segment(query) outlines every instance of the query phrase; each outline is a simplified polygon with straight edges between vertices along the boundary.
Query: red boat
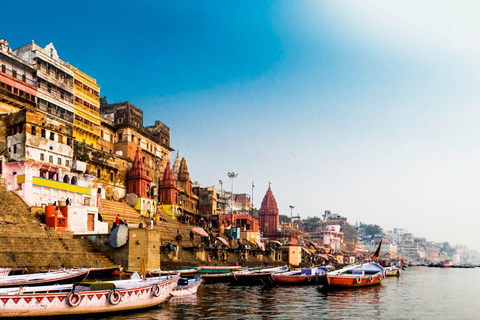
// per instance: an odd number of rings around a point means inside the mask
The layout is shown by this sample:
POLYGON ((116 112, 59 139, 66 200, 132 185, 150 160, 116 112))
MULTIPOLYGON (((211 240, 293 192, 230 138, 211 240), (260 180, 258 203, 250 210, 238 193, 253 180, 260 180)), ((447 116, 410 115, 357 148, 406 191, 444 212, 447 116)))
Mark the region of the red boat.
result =
POLYGON ((329 271, 326 267, 315 267, 313 268, 305 268, 297 270, 287 272, 279 273, 272 273, 271 278, 272 282, 277 285, 305 285, 318 284, 325 278, 325 274, 329 271))
POLYGON ((377 285, 381 283, 385 276, 384 268, 380 265, 374 262, 358 265, 354 265, 335 271, 327 273, 326 276, 328 287, 346 288, 361 287, 368 286, 377 285))

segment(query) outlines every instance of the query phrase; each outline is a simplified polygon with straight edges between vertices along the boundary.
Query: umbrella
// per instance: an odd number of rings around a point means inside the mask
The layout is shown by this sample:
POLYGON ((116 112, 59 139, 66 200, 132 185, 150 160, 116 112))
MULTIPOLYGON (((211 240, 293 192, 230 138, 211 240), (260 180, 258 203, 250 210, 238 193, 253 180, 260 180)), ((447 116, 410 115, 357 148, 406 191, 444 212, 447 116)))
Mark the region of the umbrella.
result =
POLYGON ((217 239, 227 246, 228 248, 229 246, 229 245, 227 241, 223 238, 219 237, 217 237, 217 239))
POLYGON ((119 224, 111 233, 109 239, 109 243, 113 248, 117 248, 121 247, 126 244, 126 243, 128 239, 128 227, 123 224, 119 224))
POLYGON ((201 235, 204 236, 208 237, 209 236, 207 232, 202 228, 198 227, 195 227, 191 229, 192 231, 201 235))
POLYGON ((303 251, 310 255, 313 253, 307 249, 306 248, 302 246, 301 248, 302 250, 303 251))
POLYGON ((255 243, 259 246, 262 251, 265 251, 265 247, 264 247, 263 243, 259 242, 261 241, 257 239, 255 239, 255 243))

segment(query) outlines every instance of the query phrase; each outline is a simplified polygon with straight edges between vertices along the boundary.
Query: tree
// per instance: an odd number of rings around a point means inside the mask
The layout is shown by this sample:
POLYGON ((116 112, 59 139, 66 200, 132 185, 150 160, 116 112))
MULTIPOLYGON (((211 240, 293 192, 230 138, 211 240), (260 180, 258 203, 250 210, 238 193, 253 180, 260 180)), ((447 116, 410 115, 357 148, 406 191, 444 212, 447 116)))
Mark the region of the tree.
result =
POLYGON ((383 234, 383 229, 379 226, 375 224, 362 224, 363 230, 364 228, 364 233, 373 237, 377 234, 383 234))
POLYGON ((302 229, 307 232, 313 232, 317 230, 321 225, 321 219, 318 217, 309 217, 299 222, 299 224, 302 229))
POLYGON ((279 215, 279 220, 280 224, 285 223, 289 223, 291 220, 291 218, 286 215, 279 215))
POLYGON ((344 240, 350 242, 357 242, 358 236, 359 236, 358 232, 351 224, 347 223, 346 223, 343 231, 344 233, 344 240))
POLYGON ((101 107, 108 104, 107 99, 107 98, 108 97, 104 96, 100 98, 100 107, 101 107))

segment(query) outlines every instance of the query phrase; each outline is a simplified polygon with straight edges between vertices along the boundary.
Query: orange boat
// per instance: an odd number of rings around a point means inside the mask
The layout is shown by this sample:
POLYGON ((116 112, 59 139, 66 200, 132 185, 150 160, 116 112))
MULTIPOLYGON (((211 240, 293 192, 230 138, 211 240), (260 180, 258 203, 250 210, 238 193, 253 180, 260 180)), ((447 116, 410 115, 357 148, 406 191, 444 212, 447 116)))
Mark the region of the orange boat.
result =
POLYGON ((271 273, 271 279, 274 284, 281 285, 309 285, 318 284, 325 278, 325 274, 329 271, 326 267, 316 267, 312 268, 302 268, 304 269, 280 273, 271 273))
POLYGON ((381 283, 385 276, 384 268, 380 265, 374 262, 358 265, 353 265, 342 269, 327 273, 326 277, 327 281, 328 287, 345 288, 350 288, 377 285, 381 283))

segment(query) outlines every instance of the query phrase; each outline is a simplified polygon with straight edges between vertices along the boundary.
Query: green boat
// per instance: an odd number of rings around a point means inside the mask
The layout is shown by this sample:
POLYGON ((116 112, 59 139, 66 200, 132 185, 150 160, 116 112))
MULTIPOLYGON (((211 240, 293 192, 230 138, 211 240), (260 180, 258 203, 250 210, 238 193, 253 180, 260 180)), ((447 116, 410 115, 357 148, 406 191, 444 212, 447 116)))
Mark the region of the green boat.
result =
MULTIPOLYGON (((240 266, 201 266, 198 272, 198 274, 215 274, 228 273, 243 270, 247 268, 240 266)), ((192 267, 190 267, 182 267, 182 269, 188 269, 192 267)))

